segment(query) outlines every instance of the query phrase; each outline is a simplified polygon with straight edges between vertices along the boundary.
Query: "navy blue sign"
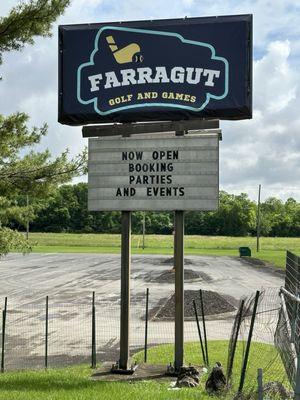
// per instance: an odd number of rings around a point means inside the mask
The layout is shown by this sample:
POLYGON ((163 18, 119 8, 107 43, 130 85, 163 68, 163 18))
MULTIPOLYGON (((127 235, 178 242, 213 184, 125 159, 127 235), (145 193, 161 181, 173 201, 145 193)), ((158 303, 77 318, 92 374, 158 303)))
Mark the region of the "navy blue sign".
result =
POLYGON ((252 15, 200 18, 177 20, 143 21, 137 22, 60 26, 59 31, 60 50, 59 77, 59 122, 72 125, 107 122, 126 122, 160 120, 177 120, 197 118, 239 119, 252 118, 252 15))

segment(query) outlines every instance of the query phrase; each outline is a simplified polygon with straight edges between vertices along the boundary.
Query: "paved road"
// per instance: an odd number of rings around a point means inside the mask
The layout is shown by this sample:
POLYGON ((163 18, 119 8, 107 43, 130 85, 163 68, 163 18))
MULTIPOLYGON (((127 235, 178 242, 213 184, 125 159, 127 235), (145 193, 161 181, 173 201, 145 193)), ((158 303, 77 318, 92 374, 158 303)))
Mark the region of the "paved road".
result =
MULTIPOLYGON (((63 365, 77 356, 88 357, 90 353, 91 301, 91 292, 96 291, 97 327, 97 343, 99 359, 116 358, 119 342, 120 264, 120 257, 116 255, 90 254, 31 254, 27 255, 11 254, 0 261, 2 283, 0 287, 0 297, 8 296, 7 347, 6 359, 9 367, 36 366, 38 362, 43 364, 45 315, 45 296, 49 294, 49 353, 52 358, 50 364, 63 365)), ((200 288, 214 291, 231 297, 234 303, 242 297, 251 295, 258 289, 269 288, 261 309, 275 309, 279 306, 277 292, 283 281, 283 276, 268 269, 253 266, 237 258, 221 257, 187 256, 186 261, 186 268, 202 274, 202 278, 185 282, 185 289, 196 290, 200 288)), ((137 255, 132 258, 131 294, 132 302, 131 329, 131 349, 143 347, 144 333, 144 305, 146 288, 150 287, 150 309, 174 293, 174 284, 155 282, 157 276, 172 267, 169 256, 137 255)), ((174 323, 170 321, 150 321, 149 326, 149 344, 174 343, 174 323)), ((211 317, 207 326, 209 339, 229 339, 233 321, 232 316, 211 317)), ((257 330, 254 340, 271 343, 276 323, 276 313, 262 314, 257 321, 257 330)), ((186 321, 185 326, 185 340, 198 340, 195 321, 186 321)))

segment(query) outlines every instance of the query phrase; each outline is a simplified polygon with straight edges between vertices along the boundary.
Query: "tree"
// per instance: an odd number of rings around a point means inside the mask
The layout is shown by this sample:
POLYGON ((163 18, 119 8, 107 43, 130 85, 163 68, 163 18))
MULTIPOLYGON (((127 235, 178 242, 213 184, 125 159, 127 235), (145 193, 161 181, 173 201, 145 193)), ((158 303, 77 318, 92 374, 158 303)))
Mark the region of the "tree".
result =
POLYGON ((224 191, 220 191, 220 203, 218 211, 212 213, 208 213, 207 219, 208 217, 207 226, 215 235, 236 236, 244 236, 250 234, 255 229, 256 219, 256 204, 248 198, 247 194, 243 193, 239 195, 228 194, 224 191))
POLYGON ((35 37, 40 36, 44 37, 52 35, 51 31, 52 25, 63 12, 70 3, 70 0, 31 0, 28 2, 22 2, 12 9, 6 17, 0 17, 0 63, 2 63, 2 56, 3 52, 14 50, 20 51, 27 44, 33 44, 35 37))
MULTIPOLYGON (((35 210, 33 206, 18 205, 18 198, 23 195, 28 195, 37 199, 42 199, 49 195, 53 189, 62 183, 68 182, 71 178, 86 172, 86 151, 72 159, 69 159, 67 150, 54 159, 48 150, 41 152, 36 152, 31 148, 40 142, 43 136, 47 134, 47 125, 37 128, 29 129, 27 125, 29 117, 23 113, 16 113, 9 116, 0 116, 0 204, 1 208, 0 217, 0 255, 5 254, 12 249, 18 249, 24 251, 30 250, 30 246, 22 235, 6 226, 13 220, 25 223, 29 215, 33 216, 35 210)), ((36 36, 51 36, 52 23, 60 16, 69 4, 70 0, 31 0, 27 2, 22 2, 11 10, 7 17, 0 17, 0 63, 2 63, 3 51, 21 50, 25 44, 33 44, 36 36)))

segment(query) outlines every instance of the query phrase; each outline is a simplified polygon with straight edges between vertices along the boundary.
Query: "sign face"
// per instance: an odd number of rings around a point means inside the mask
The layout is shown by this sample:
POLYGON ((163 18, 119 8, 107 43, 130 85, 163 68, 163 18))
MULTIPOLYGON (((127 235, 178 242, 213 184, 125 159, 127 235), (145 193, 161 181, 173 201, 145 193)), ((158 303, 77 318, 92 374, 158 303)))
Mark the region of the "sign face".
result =
POLYGON ((239 119, 252 118, 252 15, 235 16, 197 18, 174 20, 142 21, 134 22, 59 26, 59 122, 71 125, 111 122, 129 122, 159 120, 179 120, 195 118, 239 119))
POLYGON ((90 211, 126 211, 149 210, 153 211, 174 210, 216 210, 218 206, 219 184, 219 135, 211 133, 206 135, 192 134, 188 136, 163 136, 148 138, 126 138, 110 139, 106 138, 96 139, 89 139, 88 207, 90 211))

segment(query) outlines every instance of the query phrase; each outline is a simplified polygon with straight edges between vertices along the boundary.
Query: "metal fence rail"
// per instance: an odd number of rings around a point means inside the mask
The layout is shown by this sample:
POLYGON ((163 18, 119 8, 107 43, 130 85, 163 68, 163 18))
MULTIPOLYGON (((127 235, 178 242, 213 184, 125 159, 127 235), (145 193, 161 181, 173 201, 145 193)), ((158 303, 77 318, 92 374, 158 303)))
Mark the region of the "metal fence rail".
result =
POLYGON ((277 327, 275 333, 275 344, 281 357, 283 363, 292 388, 293 387, 295 394, 294 400, 300 400, 300 295, 300 258, 294 254, 288 251, 286 259, 286 272, 285 287, 280 289, 281 307, 277 327))

